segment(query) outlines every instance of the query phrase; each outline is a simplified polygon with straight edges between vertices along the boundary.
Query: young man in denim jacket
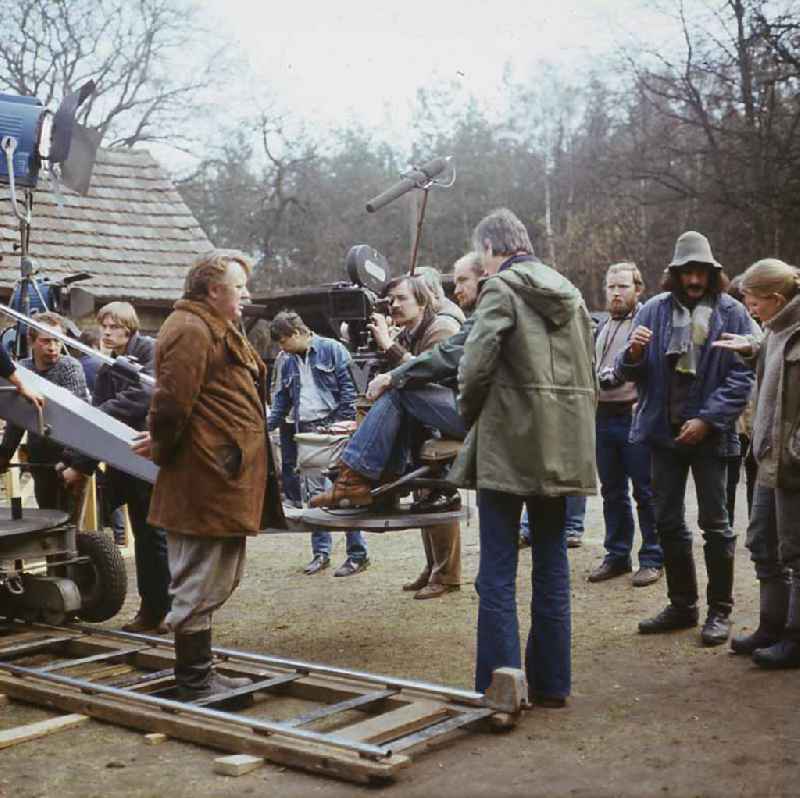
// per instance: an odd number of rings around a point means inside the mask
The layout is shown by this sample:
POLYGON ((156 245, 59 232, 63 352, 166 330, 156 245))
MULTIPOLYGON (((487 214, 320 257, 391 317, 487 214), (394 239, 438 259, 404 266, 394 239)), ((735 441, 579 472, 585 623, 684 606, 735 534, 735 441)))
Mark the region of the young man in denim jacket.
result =
MULTIPOLYGON (((273 339, 288 356, 283 363, 280 374, 280 383, 274 395, 273 405, 268 420, 269 431, 278 428, 290 414, 296 433, 313 431, 336 422, 355 419, 356 388, 349 369, 350 355, 346 348, 337 341, 314 334, 305 324, 299 314, 284 310, 273 319, 270 330, 273 339)), ((347 532, 347 559, 333 574, 338 577, 350 576, 366 569, 369 563, 366 543, 360 531, 347 532)), ((332 543, 330 532, 313 532, 312 537, 312 559, 303 570, 308 576, 317 573, 329 566, 332 543)), ((312 497, 325 490, 325 479, 315 473, 302 475, 308 497, 312 497)))

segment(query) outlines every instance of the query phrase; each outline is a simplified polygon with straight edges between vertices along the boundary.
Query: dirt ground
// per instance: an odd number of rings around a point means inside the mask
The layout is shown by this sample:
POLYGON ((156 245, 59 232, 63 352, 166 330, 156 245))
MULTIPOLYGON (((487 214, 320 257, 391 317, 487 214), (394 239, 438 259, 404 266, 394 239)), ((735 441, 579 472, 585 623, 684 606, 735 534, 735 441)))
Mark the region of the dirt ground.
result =
MULTIPOLYGON (((602 556, 603 525, 599 498, 589 501, 585 546, 570 551, 573 605, 573 695, 566 710, 528 710, 517 728, 508 734, 467 733, 442 748, 422 755, 386 793, 397 796, 434 796, 778 796, 800 794, 800 675, 797 671, 765 673, 723 648, 701 648, 697 629, 649 638, 636 634, 637 620, 660 609, 665 599, 665 583, 634 590, 627 576, 593 586, 585 578, 602 556)), ((418 573, 422 554, 417 532, 369 536, 371 566, 365 573, 346 579, 333 579, 332 569, 310 578, 300 572, 310 555, 305 535, 264 536, 251 543, 245 582, 215 620, 216 644, 471 688, 477 603, 472 583, 479 562, 475 511, 463 532, 463 589, 438 600, 417 601, 399 588, 418 573)), ((145 746, 141 734, 92 721, 75 729, 0 752, 0 797, 122 798, 272 795, 339 797, 377 791, 269 765, 242 777, 230 778, 213 774, 214 751, 171 740, 160 746, 145 746)), ((735 629, 751 628, 757 619, 757 584, 742 544, 744 496, 740 497, 735 629)), ((17 704, 0 707, 0 729, 53 716, 50 712, 17 704)), ((530 548, 520 552, 518 594, 523 634, 528 626, 530 548)), ((127 619, 135 611, 134 588, 117 622, 127 619)), ((344 539, 336 537, 333 565, 344 559, 344 539)), ((702 550, 698 544, 699 577, 703 584, 702 550)))

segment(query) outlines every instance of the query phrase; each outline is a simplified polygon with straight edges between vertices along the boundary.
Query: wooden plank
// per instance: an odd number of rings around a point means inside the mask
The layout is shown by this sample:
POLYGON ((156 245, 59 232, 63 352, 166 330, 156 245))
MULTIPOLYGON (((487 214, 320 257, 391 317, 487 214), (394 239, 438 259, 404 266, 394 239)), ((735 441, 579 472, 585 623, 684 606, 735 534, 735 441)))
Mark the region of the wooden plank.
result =
POLYGON ((84 491, 82 506, 79 516, 78 527, 78 531, 87 531, 92 532, 100 530, 97 496, 97 485, 96 476, 93 474, 87 481, 84 491))
POLYGON ((123 547, 127 549, 131 544, 133 540, 133 532, 128 508, 128 504, 122 506, 124 522, 124 536, 123 547))
POLYGON ((161 744, 165 742, 169 739, 166 734, 155 732, 157 733, 153 733, 145 734, 144 737, 145 743, 149 745, 157 745, 161 744))
POLYGON ((122 676, 126 676, 136 671, 133 666, 126 664, 121 664, 117 665, 106 665, 100 668, 95 668, 84 673, 79 672, 75 672, 68 674, 73 678, 79 678, 100 683, 104 680, 116 678, 122 676))
POLYGON ((64 688, 34 683, 32 679, 20 679, 0 672, 0 689, 11 697, 39 705, 87 715, 109 722, 150 732, 157 731, 172 737, 230 753, 246 753, 263 757, 271 762, 357 783, 383 783, 395 780, 400 769, 408 766, 410 760, 404 756, 394 756, 378 761, 363 758, 354 753, 307 742, 282 738, 278 735, 265 736, 245 730, 182 715, 175 715, 98 696, 91 696, 70 691, 64 688))
POLYGON ((75 727, 88 721, 90 717, 80 714, 71 714, 45 720, 6 730, 0 732, 0 750, 7 748, 20 743, 49 735, 56 732, 75 727))
POLYGON ((474 724, 494 715, 494 710, 490 708, 459 711, 448 718, 419 731, 392 741, 392 750, 399 752, 419 749, 443 742, 446 739, 452 737, 454 733, 462 730, 469 725, 474 724))
POLYGON ((174 672, 174 668, 169 668, 142 674, 136 674, 114 682, 108 685, 122 689, 130 689, 134 690, 141 687, 147 686, 151 683, 173 678, 174 672))
POLYGON ((378 744, 410 734, 448 716, 450 712, 445 705, 439 702, 419 700, 400 708, 336 730, 337 735, 351 740, 378 744))

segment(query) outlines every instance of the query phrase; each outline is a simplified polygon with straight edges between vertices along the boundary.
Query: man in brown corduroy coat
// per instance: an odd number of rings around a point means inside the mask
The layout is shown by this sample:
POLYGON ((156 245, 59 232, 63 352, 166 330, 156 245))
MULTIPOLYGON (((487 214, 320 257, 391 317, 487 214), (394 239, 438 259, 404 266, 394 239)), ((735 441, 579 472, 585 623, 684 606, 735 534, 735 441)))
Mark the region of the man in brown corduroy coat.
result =
POLYGON ((162 327, 156 345, 156 384, 148 420, 152 458, 160 467, 150 507, 149 522, 167 531, 172 607, 165 621, 175 634, 175 673, 180 699, 193 700, 247 685, 250 680, 229 678, 215 672, 212 666, 211 629, 212 612, 224 604, 239 583, 244 565, 246 536, 257 534, 261 526, 268 469, 265 414, 266 371, 263 362, 238 328, 250 267, 244 257, 212 252, 199 258, 187 274, 184 295, 162 327))

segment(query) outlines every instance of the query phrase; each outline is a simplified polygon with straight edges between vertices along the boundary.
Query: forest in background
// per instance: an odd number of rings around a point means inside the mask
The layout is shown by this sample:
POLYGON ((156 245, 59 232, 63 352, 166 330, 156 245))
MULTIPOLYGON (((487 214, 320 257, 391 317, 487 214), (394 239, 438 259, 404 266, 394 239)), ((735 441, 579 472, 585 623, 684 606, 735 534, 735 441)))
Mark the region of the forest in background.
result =
POLYGON ((145 146, 167 140, 180 147, 189 121, 202 116, 214 135, 184 144, 200 155, 190 173, 175 176, 179 190, 216 246, 244 250, 258 263, 253 288, 259 291, 343 280, 345 255, 352 244, 368 242, 386 255, 396 273, 407 269, 418 191, 370 215, 365 201, 395 182, 403 171, 435 156, 452 155, 458 177, 451 189, 431 191, 418 262, 447 270, 469 247, 471 229, 485 213, 497 206, 511 207, 528 225, 538 256, 574 281, 594 308, 603 307, 602 279, 608 263, 632 259, 642 268, 650 293, 656 289, 678 233, 695 228, 709 236, 716 256, 732 276, 765 255, 800 262, 800 7, 797 1, 735 0, 676 2, 669 7, 681 34, 668 51, 640 47, 614 53, 593 69, 566 70, 546 63, 524 77, 510 68, 491 103, 467 96, 458 84, 420 87, 406 149, 353 121, 333 131, 303 126, 303 108, 260 108, 234 121, 220 118, 213 91, 238 65, 225 63, 225 46, 204 30, 196 9, 181 0, 22 0, 10 10, 9 35, 0 40, 0 89, 36 95, 47 102, 90 76, 98 77, 99 96, 83 109, 81 121, 105 131, 104 146, 145 146), (188 47, 207 62, 204 70, 175 68, 188 47))

